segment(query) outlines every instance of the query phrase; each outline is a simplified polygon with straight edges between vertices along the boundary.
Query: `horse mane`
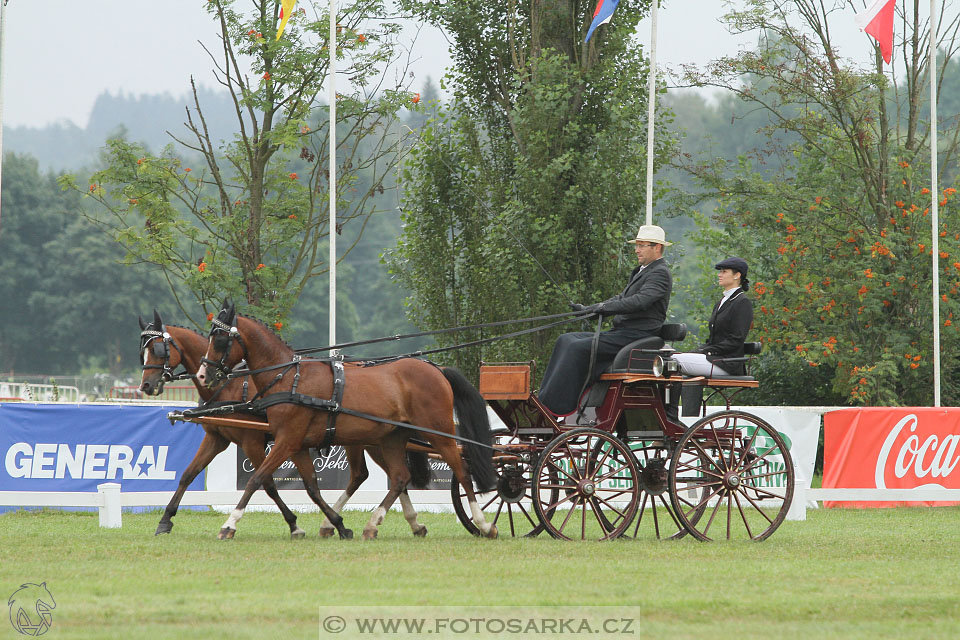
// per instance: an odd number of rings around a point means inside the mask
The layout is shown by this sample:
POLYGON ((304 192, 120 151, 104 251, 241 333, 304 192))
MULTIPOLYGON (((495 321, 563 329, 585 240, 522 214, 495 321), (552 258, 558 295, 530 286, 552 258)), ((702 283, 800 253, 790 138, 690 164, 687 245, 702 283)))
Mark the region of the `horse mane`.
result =
POLYGON ((181 325, 165 323, 165 327, 170 327, 180 329, 194 333, 203 338, 208 337, 204 333, 194 328, 190 327, 186 327, 181 325))
POLYGON ((279 342, 292 351, 296 350, 280 336, 274 329, 274 328, 268 325, 263 321, 255 317, 243 315, 238 313, 237 316, 242 317, 258 324, 271 333, 279 342))

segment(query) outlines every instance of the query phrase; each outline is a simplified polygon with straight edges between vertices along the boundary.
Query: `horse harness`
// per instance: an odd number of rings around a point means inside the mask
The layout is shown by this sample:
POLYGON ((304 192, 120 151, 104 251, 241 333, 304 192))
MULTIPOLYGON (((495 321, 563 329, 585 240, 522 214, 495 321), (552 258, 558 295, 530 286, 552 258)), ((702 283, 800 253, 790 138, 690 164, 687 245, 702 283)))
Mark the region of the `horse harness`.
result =
POLYGON ((198 418, 240 412, 258 413, 278 404, 291 404, 328 412, 328 419, 324 436, 317 448, 322 449, 332 444, 336 434, 336 419, 341 413, 381 423, 444 437, 490 449, 495 447, 463 437, 346 408, 342 404, 345 382, 345 371, 343 362, 340 358, 304 359, 299 355, 294 355, 292 361, 253 370, 233 371, 226 363, 234 339, 243 346, 246 360, 247 350, 237 328, 229 326, 218 319, 214 319, 210 334, 223 333, 227 335, 227 346, 219 362, 203 357, 202 362, 215 367, 217 378, 234 378, 274 370, 280 370, 271 382, 257 393, 251 400, 233 404, 218 404, 212 407, 209 403, 169 416, 171 420, 179 418, 198 418), (328 399, 318 398, 297 392, 301 374, 301 363, 306 362, 325 362, 330 366, 333 376, 332 398, 328 399), (291 369, 295 369, 291 390, 268 393, 291 369))
MULTIPOLYGON (((157 369, 162 369, 161 379, 165 382, 187 379, 193 379, 195 375, 186 370, 184 363, 185 357, 182 349, 165 328, 162 324, 159 330, 146 328, 140 334, 141 344, 141 352, 152 344, 153 355, 163 358, 163 364, 142 364, 142 370, 157 369), (180 355, 180 365, 184 370, 175 373, 170 365, 170 349, 171 345, 180 355)), ((223 384, 217 389, 214 394, 203 406, 210 406, 215 402, 216 398, 227 385, 223 384)), ((249 383, 245 378, 242 385, 241 402, 247 401, 249 383)), ((230 404, 232 403, 220 401, 219 404, 230 404)), ((241 361, 240 366, 246 363, 241 361)))

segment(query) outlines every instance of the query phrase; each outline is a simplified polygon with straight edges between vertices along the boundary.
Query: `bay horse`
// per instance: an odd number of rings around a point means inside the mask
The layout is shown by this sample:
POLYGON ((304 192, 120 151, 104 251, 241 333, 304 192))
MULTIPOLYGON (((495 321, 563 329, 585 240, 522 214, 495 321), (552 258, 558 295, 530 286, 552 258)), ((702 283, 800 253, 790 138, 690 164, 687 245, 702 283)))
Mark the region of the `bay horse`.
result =
MULTIPOLYGON (((173 373, 180 365, 189 374, 204 402, 214 399, 226 403, 242 402, 257 393, 252 383, 244 390, 244 382, 238 379, 214 389, 198 383, 195 376, 207 347, 207 337, 193 330, 175 325, 165 325, 155 309, 152 324, 140 320, 143 369, 140 388, 147 395, 156 396, 162 393, 165 383, 172 379, 173 373)), ((168 534, 173 528, 172 517, 176 515, 184 493, 199 473, 232 442, 241 448, 255 467, 260 466, 266 456, 265 447, 272 434, 250 429, 204 424, 205 435, 192 461, 183 472, 177 489, 165 509, 155 535, 168 534)), ((349 486, 333 508, 338 512, 368 477, 364 448, 353 446, 345 448, 350 474, 349 486)), ((305 533, 297 524, 297 517, 282 500, 271 475, 264 483, 264 491, 273 499, 289 526, 292 539, 304 538, 305 533)), ((431 477, 427 456, 420 452, 409 452, 407 458, 413 477, 411 484, 417 488, 425 487, 431 477)), ((305 482, 317 484, 314 465, 307 448, 298 453, 294 463, 305 482)), ((417 513, 405 491, 400 497, 404 513, 414 535, 422 538, 428 529, 417 521, 417 513)), ((321 538, 333 535, 334 527, 326 518, 319 531, 321 538)), ((372 459, 385 469, 379 450, 372 447, 368 449, 372 459)))
MULTIPOLYGON (((274 447, 249 480, 242 498, 221 529, 220 537, 234 533, 252 494, 291 453, 305 447, 329 444, 379 446, 386 466, 390 489, 363 530, 364 539, 373 539, 388 510, 411 479, 404 461, 406 445, 414 431, 388 422, 392 421, 424 427, 440 433, 417 433, 417 437, 426 440, 451 468, 467 495, 474 522, 484 536, 494 538, 497 534, 496 526, 487 522, 476 500, 471 475, 481 492, 491 489, 498 479, 492 463, 492 437, 484 399, 460 372, 411 358, 403 358, 371 366, 348 362, 343 364, 341 414, 288 402, 273 404, 265 409, 275 440, 274 447), (464 446, 469 458, 469 468, 451 436, 456 435, 455 408, 462 436, 471 440, 464 446), (366 413, 362 418, 347 411, 366 413)), ((319 401, 335 398, 336 377, 332 360, 301 360, 287 344, 262 322, 236 314, 235 306, 225 304, 213 321, 206 355, 196 377, 201 384, 214 385, 244 359, 258 388, 265 391, 265 399, 292 393, 319 401)), ((344 538, 342 519, 317 495, 315 500, 344 538)))

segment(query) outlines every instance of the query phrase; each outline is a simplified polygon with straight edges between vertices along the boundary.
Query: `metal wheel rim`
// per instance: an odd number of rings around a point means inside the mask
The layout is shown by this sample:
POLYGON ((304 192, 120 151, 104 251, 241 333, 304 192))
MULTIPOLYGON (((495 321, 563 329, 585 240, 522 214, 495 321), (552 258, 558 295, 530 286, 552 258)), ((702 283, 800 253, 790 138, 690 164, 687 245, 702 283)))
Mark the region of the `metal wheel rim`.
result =
POLYGON ((738 411, 721 411, 701 419, 683 434, 673 455, 670 477, 670 496, 677 516, 690 533, 699 540, 707 541, 715 538, 764 540, 778 528, 785 518, 793 497, 794 471, 788 448, 780 434, 768 423, 754 415, 738 411), (702 491, 694 501, 683 495, 683 491, 692 487, 702 491))
MULTIPOLYGON (((479 506, 484 513, 491 515, 492 523, 497 526, 500 535, 508 534, 512 537, 537 537, 544 528, 532 505, 532 489, 530 479, 530 464, 522 462, 500 462, 495 459, 498 477, 498 486, 496 490, 476 495, 479 506), (500 480, 504 474, 504 468, 514 464, 521 466, 521 474, 525 481, 523 489, 525 496, 520 502, 505 500, 500 491, 500 480)), ((476 536, 481 536, 480 531, 473 522, 464 490, 454 477, 451 486, 452 502, 458 519, 467 531, 476 536)))
POLYGON ((534 507, 548 534, 559 539, 614 539, 626 532, 636 513, 639 500, 639 475, 633 455, 624 443, 610 433, 590 428, 581 428, 562 434, 549 443, 542 453, 533 471, 534 507), (555 488, 559 492, 556 500, 547 503, 542 497, 555 488), (606 447, 605 454, 595 460, 593 453, 596 447, 606 447))

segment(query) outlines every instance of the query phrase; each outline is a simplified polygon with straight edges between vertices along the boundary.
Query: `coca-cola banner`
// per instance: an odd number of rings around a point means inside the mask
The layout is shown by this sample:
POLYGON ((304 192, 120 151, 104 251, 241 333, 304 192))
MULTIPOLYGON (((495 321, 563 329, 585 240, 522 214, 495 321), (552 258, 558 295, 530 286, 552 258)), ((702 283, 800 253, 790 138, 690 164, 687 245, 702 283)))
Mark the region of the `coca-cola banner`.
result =
MULTIPOLYGON (((960 470, 955 469, 960 461, 958 446, 960 439, 960 408, 919 407, 915 408, 868 408, 834 411, 824 414, 824 488, 865 488, 892 489, 935 488, 960 489, 960 470)), ((940 506, 958 504, 950 502, 880 502, 824 501, 825 507, 884 507, 908 505, 940 506)))

